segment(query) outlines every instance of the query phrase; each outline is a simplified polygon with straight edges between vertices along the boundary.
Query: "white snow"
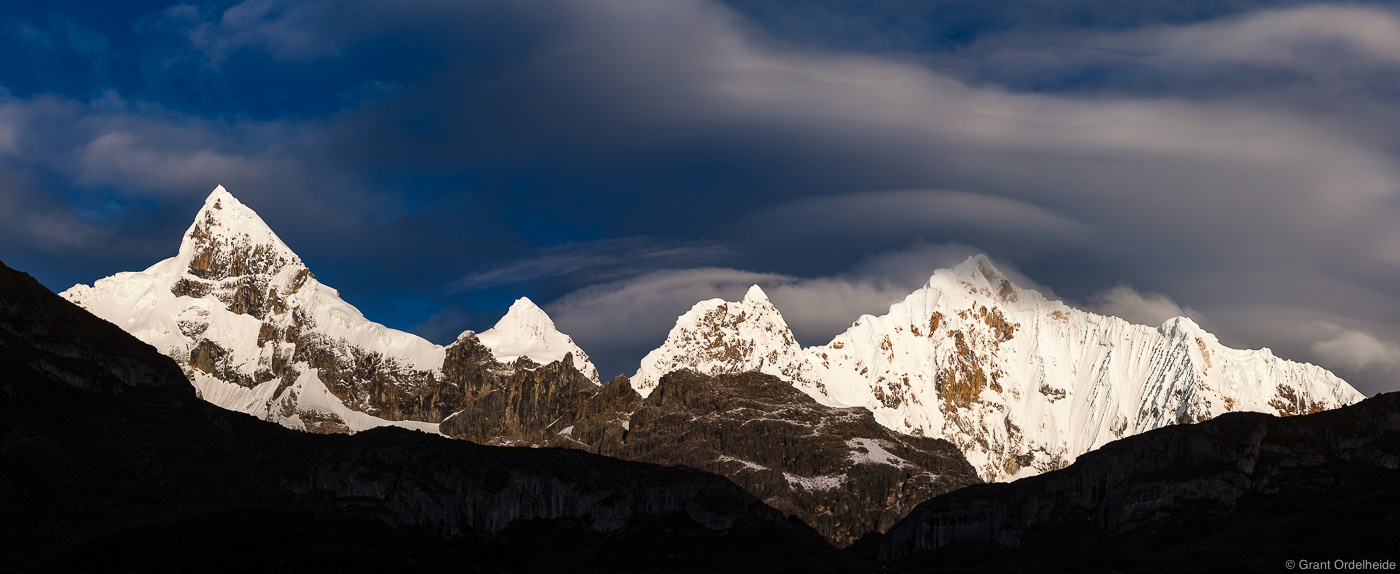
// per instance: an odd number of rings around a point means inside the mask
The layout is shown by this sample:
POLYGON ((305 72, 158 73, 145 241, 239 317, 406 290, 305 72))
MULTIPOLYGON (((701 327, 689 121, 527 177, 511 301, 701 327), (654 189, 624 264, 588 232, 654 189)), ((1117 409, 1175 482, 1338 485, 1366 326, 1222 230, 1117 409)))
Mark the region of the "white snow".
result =
POLYGON ((769 468, 750 461, 726 455, 719 455, 717 459, 720 462, 737 462, 749 469, 756 471, 767 470, 769 468))
POLYGON ((799 486, 809 491, 816 491, 831 490, 839 488, 844 484, 847 478, 846 474, 836 475, 827 475, 812 477, 806 477, 785 472, 784 476, 789 483, 794 486, 799 486))
POLYGON ((879 464, 900 467, 908 465, 907 461, 891 453, 883 447, 878 440, 866 438, 855 438, 847 441, 847 446, 851 449, 850 459, 853 464, 879 464))
POLYGON ((571 353, 574 367, 595 383, 599 382, 597 370, 588 357, 574 342, 570 337, 558 331, 550 318, 528 298, 522 297, 514 302, 504 317, 498 321, 494 327, 477 335, 479 341, 491 350, 494 358, 503 363, 510 363, 523 356, 537 363, 544 364, 562 360, 566 355, 571 353))

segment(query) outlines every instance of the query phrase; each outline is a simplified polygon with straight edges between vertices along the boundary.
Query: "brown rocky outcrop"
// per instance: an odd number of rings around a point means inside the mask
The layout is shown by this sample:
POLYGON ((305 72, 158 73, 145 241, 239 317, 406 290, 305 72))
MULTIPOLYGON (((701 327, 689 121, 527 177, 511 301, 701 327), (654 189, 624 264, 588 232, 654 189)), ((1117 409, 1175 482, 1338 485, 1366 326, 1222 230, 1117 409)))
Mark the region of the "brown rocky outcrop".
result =
MULTIPOLYGON (((600 387, 587 382, 565 362, 532 369, 521 368, 496 380, 496 387, 480 395, 472 405, 444 420, 440 428, 445 435, 487 444, 548 445, 575 448, 619 458, 668 465, 683 465, 724 475, 771 506, 806 521, 836 545, 848 545, 867 533, 883 531, 901 518, 913 506, 937 494, 980 482, 971 466, 951 444, 939 439, 898 435, 879 425, 868 410, 825 407, 776 377, 755 372, 711 377, 683 370, 665 376, 644 401, 621 376, 600 387)), ((479 361, 477 371, 487 373, 501 366, 479 361)))
MULTIPOLYGON (((550 443, 551 431, 565 417, 577 417, 582 407, 599 393, 600 388, 572 367, 572 356, 540 367, 524 357, 513 363, 509 371, 490 373, 490 365, 500 365, 494 361, 477 364, 487 368, 478 370, 485 375, 480 379, 494 378, 494 385, 481 390, 474 401, 442 422, 440 429, 445 434, 483 444, 516 444, 541 445, 550 443)), ((474 338, 459 340, 458 344, 479 345, 474 338)), ((457 365, 453 372, 467 371, 463 365, 457 365)))
POLYGON ((380 353, 361 349, 341 341, 328 338, 306 328, 293 328, 291 363, 304 362, 311 368, 317 369, 317 375, 329 391, 349 407, 386 420, 410 420, 434 422, 461 407, 463 395, 459 388, 447 382, 437 372, 414 369, 380 353))

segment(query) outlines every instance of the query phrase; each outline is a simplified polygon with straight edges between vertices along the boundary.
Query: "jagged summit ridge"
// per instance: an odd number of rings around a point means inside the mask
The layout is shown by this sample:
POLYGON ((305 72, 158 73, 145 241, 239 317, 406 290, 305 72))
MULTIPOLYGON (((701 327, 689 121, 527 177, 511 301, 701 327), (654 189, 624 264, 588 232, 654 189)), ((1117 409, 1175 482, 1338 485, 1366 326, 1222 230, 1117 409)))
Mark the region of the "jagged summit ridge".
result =
POLYGON ((758 285, 753 285, 741 301, 729 302, 717 298, 699 302, 678 318, 665 343, 644 357, 638 370, 631 380, 634 389, 645 398, 664 374, 687 368, 710 375, 757 371, 779 377, 804 389, 819 389, 822 385, 781 314, 758 285))
MULTIPOLYGON (((322 284, 255 212, 220 186, 211 191, 182 240, 178 254, 141 272, 119 274, 67 290, 60 295, 120 327, 178 361, 204 400, 295 428, 323 432, 357 431, 388 424, 436 432, 438 420, 453 409, 446 397, 455 396, 441 373, 448 350, 417 336, 370 321, 334 289, 322 284)), ((552 328, 554 324, 528 302, 509 321, 524 325, 545 343, 541 348, 562 357, 571 350, 572 341, 552 328)), ((586 357, 578 350, 573 364, 592 368, 586 357)))
POLYGON ((523 356, 535 362, 543 364, 561 360, 571 353, 573 366, 595 383, 599 382, 597 370, 583 350, 577 346, 570 337, 558 331, 551 318, 528 298, 522 297, 513 303, 506 314, 490 329, 477 335, 479 341, 491 350, 495 360, 505 363, 510 363, 523 356))
POLYGON ((1015 285, 986 256, 976 255, 953 268, 937 270, 926 284, 879 316, 864 315, 829 343, 795 352, 796 342, 765 334, 778 314, 770 303, 705 301, 680 318, 666 343, 645 358, 634 382, 642 393, 650 374, 665 368, 691 368, 706 374, 758 369, 784 378, 827 405, 868 407, 880 423, 899 432, 944 438, 959 446, 984 480, 1009 480, 1063 467, 1085 452, 1121 437, 1172 424, 1205 420, 1226 412, 1244 410, 1288 415, 1334 408, 1362 400, 1362 395, 1333 374, 1317 366, 1280 359, 1267 350, 1230 350, 1188 318, 1176 317, 1155 328, 1082 311, 1015 285))
POLYGON ((220 185, 211 192, 183 237, 177 258, 187 273, 204 280, 221 280, 231 277, 258 274, 268 275, 275 274, 286 266, 303 267, 302 262, 252 209, 247 207, 220 185))

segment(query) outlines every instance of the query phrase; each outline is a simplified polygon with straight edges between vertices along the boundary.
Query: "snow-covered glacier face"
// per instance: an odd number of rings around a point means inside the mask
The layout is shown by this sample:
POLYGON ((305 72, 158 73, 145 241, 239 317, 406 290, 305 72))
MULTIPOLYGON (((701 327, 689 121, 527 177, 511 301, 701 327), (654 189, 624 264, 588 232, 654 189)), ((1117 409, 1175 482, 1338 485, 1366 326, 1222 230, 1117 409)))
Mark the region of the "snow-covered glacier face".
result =
MULTIPOLYGON (((442 383, 441 371, 447 349, 416 336, 370 321, 315 276, 254 211, 220 186, 211 192, 181 241, 177 255, 140 272, 122 273, 67 290, 60 295, 135 335, 179 362, 203 398, 215 404, 296 428, 318 431, 354 431, 389 424, 433 431, 442 409, 414 407, 415 398, 433 394, 442 383)), ((572 353, 574 366, 596 383, 596 369, 569 337, 557 331, 544 312, 522 298, 494 328, 481 334, 494 356, 548 363, 572 353)))
POLYGON ((665 344, 647 356, 634 382, 642 393, 655 372, 682 367, 709 373, 757 370, 780 376, 827 405, 869 407, 883 425, 900 432, 944 438, 959 446, 984 480, 1009 480, 1063 467, 1085 452, 1121 437, 1167 425, 1205 420, 1233 410, 1289 415, 1334 408, 1361 400, 1364 396, 1324 368, 1280 359, 1269 350, 1231 350, 1187 318, 1177 317, 1156 328, 1085 312, 1014 285, 984 257, 977 256, 954 268, 936 272, 927 283, 881 316, 864 316, 826 345, 801 349, 768 299, 751 294, 741 302, 705 301, 680 318, 665 344))

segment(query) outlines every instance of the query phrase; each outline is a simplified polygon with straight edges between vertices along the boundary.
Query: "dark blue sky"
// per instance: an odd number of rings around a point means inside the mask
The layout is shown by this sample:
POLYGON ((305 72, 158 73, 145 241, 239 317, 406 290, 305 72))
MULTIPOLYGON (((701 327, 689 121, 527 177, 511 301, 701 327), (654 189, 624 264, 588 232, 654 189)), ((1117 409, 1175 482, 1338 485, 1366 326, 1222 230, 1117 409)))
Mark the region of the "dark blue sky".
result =
POLYGON ((629 372, 692 302, 710 297, 738 298, 749 283, 763 283, 804 344, 822 344, 862 313, 880 313, 937 269, 982 251, 1069 302, 1153 324, 1174 313, 1190 314, 1232 346, 1261 348, 1331 368, 1369 394, 1400 384, 1400 15, 1390 3, 1017 1, 462 1, 410 0, 401 2, 248 0, 241 2, 8 2, 0 17, 0 258, 57 290, 170 257, 204 196, 218 183, 255 208, 319 276, 372 319, 446 343, 463 329, 487 329, 516 296, 531 296, 589 351, 606 374, 629 372))

